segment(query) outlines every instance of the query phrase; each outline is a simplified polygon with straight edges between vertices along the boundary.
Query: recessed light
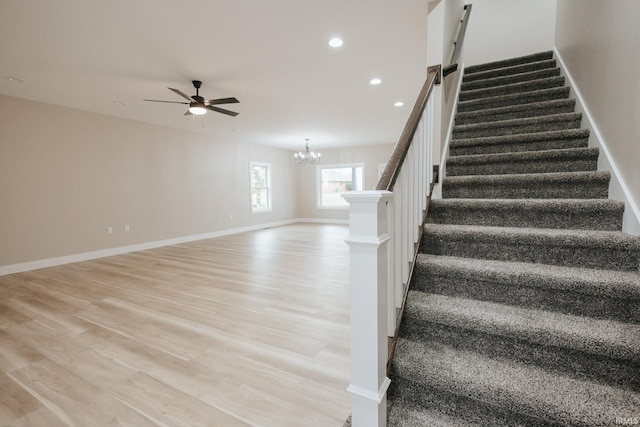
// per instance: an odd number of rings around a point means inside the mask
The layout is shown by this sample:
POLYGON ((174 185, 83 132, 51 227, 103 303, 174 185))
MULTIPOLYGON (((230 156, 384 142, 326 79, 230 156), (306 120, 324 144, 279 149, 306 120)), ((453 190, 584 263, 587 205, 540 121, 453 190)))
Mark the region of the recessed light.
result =
POLYGON ((403 106, 404 104, 403 102, 399 101, 397 102, 396 103, 395 101, 394 106, 399 107, 403 106))
POLYGON ((370 84, 375 85, 379 85, 381 83, 381 79, 377 78, 374 78, 370 80, 370 84))
POLYGON ((343 40, 337 37, 334 37, 336 38, 332 38, 329 42, 329 45, 332 47, 339 47, 343 45, 343 40))
POLYGON ((25 83, 25 81, 21 79, 16 77, 9 76, 5 78, 5 79, 13 83, 25 83))

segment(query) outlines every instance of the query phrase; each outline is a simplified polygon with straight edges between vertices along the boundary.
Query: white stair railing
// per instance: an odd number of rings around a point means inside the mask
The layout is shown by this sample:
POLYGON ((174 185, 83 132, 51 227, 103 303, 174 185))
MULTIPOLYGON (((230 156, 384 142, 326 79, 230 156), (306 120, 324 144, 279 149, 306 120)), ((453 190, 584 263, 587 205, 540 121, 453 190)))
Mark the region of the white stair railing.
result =
POLYGON ((387 376, 388 364, 396 342, 388 339, 396 335, 417 253, 431 193, 437 177, 434 173, 434 166, 439 160, 439 139, 433 134, 441 127, 434 123, 434 113, 438 113, 438 122, 447 118, 442 116, 442 91, 435 98, 430 96, 440 79, 458 70, 464 38, 472 6, 467 3, 460 22, 451 63, 442 69, 440 65, 429 67, 428 75, 407 122, 375 190, 342 194, 350 206, 350 227, 347 242, 350 247, 351 368, 353 372, 348 390, 352 395, 352 427, 386 427, 386 407, 387 391, 390 381, 387 376))
POLYGON ((429 194, 432 188, 434 156, 433 116, 434 106, 430 96, 434 86, 440 82, 441 66, 430 67, 427 79, 415 104, 406 126, 382 175, 376 190, 344 193, 344 197, 350 205, 350 227, 347 242, 350 248, 351 367, 351 383, 348 390, 352 395, 352 427, 382 427, 386 425, 386 392, 390 382, 387 376, 387 364, 389 357, 389 337, 394 336, 397 325, 398 315, 404 300, 418 247, 429 194))

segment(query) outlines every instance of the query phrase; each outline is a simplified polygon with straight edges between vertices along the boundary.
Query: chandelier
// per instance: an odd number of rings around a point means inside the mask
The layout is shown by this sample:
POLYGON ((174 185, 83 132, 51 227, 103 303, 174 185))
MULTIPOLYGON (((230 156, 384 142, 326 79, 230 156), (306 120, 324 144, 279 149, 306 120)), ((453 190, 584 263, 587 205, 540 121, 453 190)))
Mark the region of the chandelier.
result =
POLYGON ((321 154, 322 153, 310 151, 308 143, 309 139, 306 139, 306 147, 304 152, 299 152, 294 154, 294 158, 297 164, 316 164, 320 162, 321 154))

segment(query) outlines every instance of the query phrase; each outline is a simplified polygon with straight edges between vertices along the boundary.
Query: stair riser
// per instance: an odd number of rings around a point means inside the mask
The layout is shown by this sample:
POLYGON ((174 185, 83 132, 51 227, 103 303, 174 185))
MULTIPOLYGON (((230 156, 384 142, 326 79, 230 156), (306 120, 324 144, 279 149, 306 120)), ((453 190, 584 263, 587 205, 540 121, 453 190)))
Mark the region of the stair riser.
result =
POLYGON ((479 115, 471 115, 463 113, 456 115, 455 126, 507 120, 519 119, 545 116, 549 115, 570 113, 574 112, 575 106, 573 103, 568 103, 563 105, 547 107, 543 104, 539 108, 535 108, 519 111, 502 111, 493 113, 489 109, 485 114, 479 115))
MULTIPOLYGON (((406 319, 402 326, 402 335, 405 339, 427 343, 432 347, 443 345, 456 348, 460 350, 468 350, 500 359, 510 359, 515 358, 517 362, 529 364, 542 367, 550 371, 584 380, 592 380, 613 385, 621 385, 636 390, 640 390, 640 365, 626 360, 618 360, 574 350, 539 344, 525 340, 470 330, 428 321, 416 315, 407 308, 406 319)), ((411 373, 398 370, 396 372, 399 377, 411 378, 411 373)))
POLYGON ((466 198, 489 199, 529 199, 533 198, 548 199, 560 199, 564 198, 575 199, 606 199, 608 196, 608 182, 595 181, 596 182, 559 182, 548 184, 539 184, 539 185, 528 183, 506 184, 479 185, 472 183, 457 184, 452 184, 445 179, 443 183, 442 192, 444 198, 466 198))
POLYGON ((492 97, 499 97, 516 94, 522 94, 527 92, 562 87, 564 84, 564 77, 554 77, 552 78, 531 81, 529 82, 517 83, 510 85, 498 86, 487 88, 465 91, 461 91, 459 95, 459 101, 467 101, 492 97))
POLYGON ((452 156, 466 155, 487 154, 508 153, 519 152, 538 151, 558 149, 581 148, 588 146, 588 138, 582 138, 570 139, 546 140, 535 141, 515 142, 506 141, 499 143, 492 143, 473 145, 456 145, 454 141, 451 142, 449 154, 452 156))
POLYGON ((517 163, 512 163, 508 162, 500 163, 464 164, 465 165, 447 164, 446 170, 447 176, 484 175, 513 174, 543 173, 562 172, 594 171, 597 170, 597 158, 595 159, 587 159, 565 160, 561 159, 533 161, 517 163))
POLYGON ((464 83, 475 81, 495 78, 503 76, 526 73, 551 68, 556 68, 556 60, 546 60, 544 61, 534 62, 511 67, 483 71, 471 72, 469 71, 469 67, 466 68, 463 78, 464 83))
POLYGON ((491 260, 524 262, 540 264, 548 264, 573 267, 633 271, 637 271, 640 264, 640 251, 631 252, 627 250, 614 248, 563 246, 561 241, 553 241, 543 240, 536 244, 521 242, 516 239, 497 239, 485 242, 482 238, 434 235, 427 230, 423 236, 419 251, 428 254, 491 260))
POLYGON ((459 102, 456 112, 461 112, 476 111, 485 109, 506 107, 514 105, 519 105, 561 99, 567 99, 571 90, 567 86, 553 89, 529 92, 506 96, 501 96, 486 98, 472 100, 465 102, 459 102))
POLYGON ((553 60, 553 53, 550 51, 525 56, 487 63, 469 66, 465 68, 465 73, 471 74, 484 71, 500 69, 509 67, 513 67, 518 65, 536 63, 542 61, 553 60))
POLYGON ((452 133, 452 140, 485 137, 511 135, 527 133, 552 131, 556 131, 579 128, 581 123, 581 118, 573 118, 565 120, 555 120, 541 121, 538 123, 526 123, 522 124, 516 123, 510 123, 506 125, 502 125, 498 123, 490 127, 479 127, 470 129, 463 127, 454 127, 452 133))
POLYGON ((560 76, 560 68, 549 68, 547 69, 537 70, 532 72, 515 74, 488 79, 477 80, 463 83, 461 87, 461 92, 473 90, 496 87, 498 86, 519 83, 548 78, 556 77, 560 76))
POLYGON ((513 283, 507 278, 501 281, 492 278, 474 277, 448 269, 434 269, 420 265, 414 269, 413 275, 415 279, 412 285, 412 290, 427 292, 435 294, 466 298, 517 306, 526 308, 560 312, 573 315, 627 322, 640 323, 640 312, 637 308, 640 304, 640 299, 606 297, 599 295, 590 295, 559 289, 554 289, 552 284, 542 282, 525 286, 520 283, 513 283))
POLYGON ((510 209, 483 209, 463 208, 458 209, 445 205, 439 206, 432 204, 429 210, 428 223, 439 224, 471 225, 488 226, 518 227, 587 230, 614 231, 621 231, 623 214, 623 209, 612 211, 607 210, 599 211, 586 211, 582 209, 559 211, 552 211, 536 210, 525 207, 510 209))

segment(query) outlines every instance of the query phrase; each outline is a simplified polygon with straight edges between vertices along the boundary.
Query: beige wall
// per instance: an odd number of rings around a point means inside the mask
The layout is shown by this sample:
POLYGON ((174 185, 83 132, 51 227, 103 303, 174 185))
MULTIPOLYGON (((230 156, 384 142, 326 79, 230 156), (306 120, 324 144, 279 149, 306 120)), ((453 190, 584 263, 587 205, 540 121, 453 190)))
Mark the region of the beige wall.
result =
MULTIPOLYGON (((636 0, 618 0, 614 2, 606 2, 599 0, 558 0, 556 38, 555 45, 575 83, 613 161, 637 209, 640 204, 640 57, 638 49, 640 45, 640 3, 636 0)), ((626 214, 630 214, 628 205, 626 214)))
POLYGON ((472 14, 470 19, 464 46, 464 57, 466 66, 524 55, 552 49, 554 41, 556 5, 556 0, 465 0, 465 3, 473 3, 472 14))
MULTIPOLYGON (((347 220, 347 210, 321 210, 316 207, 316 169, 314 165, 296 165, 291 151, 260 145, 214 141, 206 135, 188 132, 0 95, 0 267, 0 271, 12 271, 9 266, 55 258, 80 255, 95 251, 105 251, 156 242, 299 219, 347 220), (250 214, 249 161, 268 162, 272 167, 272 212, 250 214), (113 234, 106 234, 107 226, 113 227, 113 234), (124 225, 130 225, 130 232, 125 232, 124 225)), ((365 189, 373 189, 377 183, 379 164, 387 161, 394 144, 375 146, 322 150, 322 164, 365 163, 365 189)))
MULTIPOLYGON (((428 21, 428 41, 427 48, 428 66, 440 65, 444 68, 450 63, 460 26, 460 20, 464 11, 464 0, 447 0, 447 1, 430 3, 428 21)), ((435 104, 439 106, 434 112, 434 149, 435 163, 439 165, 442 154, 446 149, 445 142, 450 131, 449 125, 455 104, 455 96, 460 75, 460 70, 449 75, 442 83, 434 88, 431 96, 435 104)))
MULTIPOLYGON (((322 166, 346 164, 364 163, 364 190, 373 190, 378 183, 378 165, 386 162, 392 153, 395 144, 380 145, 322 150, 322 166)), ((298 181, 297 195, 298 205, 298 217, 305 219, 344 220, 349 219, 348 210, 332 209, 318 209, 316 194, 316 165, 296 165, 298 181)))
POLYGON ((0 95, 0 266, 217 231, 291 219, 297 216, 295 194, 297 172, 287 150, 247 144, 228 144, 202 135, 8 97, 0 95), (273 213, 250 214, 249 165, 250 160, 272 163, 273 213), (106 234, 106 226, 113 226, 113 235, 106 234), (131 232, 124 233, 125 224, 131 225, 131 232))

